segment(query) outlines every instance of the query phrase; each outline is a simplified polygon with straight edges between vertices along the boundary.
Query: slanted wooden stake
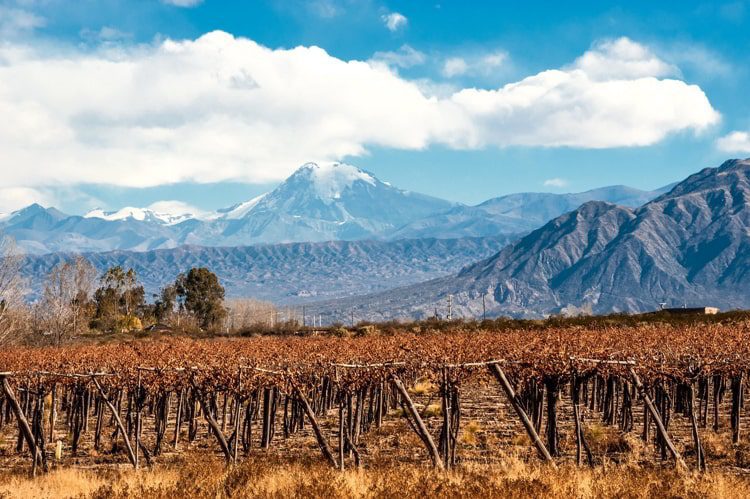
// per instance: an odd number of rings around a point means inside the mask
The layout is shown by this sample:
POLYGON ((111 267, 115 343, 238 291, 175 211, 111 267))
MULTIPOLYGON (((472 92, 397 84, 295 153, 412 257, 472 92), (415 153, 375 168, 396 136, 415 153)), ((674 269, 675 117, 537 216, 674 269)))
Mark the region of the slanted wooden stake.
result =
POLYGON ((686 468, 686 464, 679 453, 668 435, 660 416, 634 369, 630 366, 629 371, 635 385, 654 421, 658 432, 667 448, 674 459, 678 467, 682 468, 686 468))
POLYGON ((42 458, 36 444, 35 439, 30 426, 20 406, 6 377, 2 376, 2 385, 5 396, 9 402, 17 420, 20 431, 25 439, 28 446, 31 452, 32 458, 34 461, 34 468, 37 462, 41 462, 42 458))
POLYGON ((326 459, 334 468, 338 468, 338 465, 331 451, 327 441, 321 430, 314 413, 307 399, 301 390, 295 384, 293 387, 311 424, 321 451, 326 459))
POLYGON ((414 427, 417 433, 423 441, 433 462, 433 466, 439 469, 444 469, 443 463, 441 459, 437 448, 434 442, 407 391, 400 379, 394 373, 390 377, 393 384, 402 397, 406 407, 412 418, 415 425, 414 427))
POLYGON ((93 381, 99 392, 104 402, 108 407, 112 413, 113 416, 123 437, 128 454, 129 459, 134 468, 137 468, 137 463, 135 453, 129 439, 128 435, 116 409, 106 395, 102 387, 96 378, 92 377, 93 381))
POLYGON ((219 425, 212 414, 209 406, 206 402, 205 397, 199 396, 199 400, 204 414, 204 416, 216 438, 219 444, 221 449, 225 456, 225 460, 230 463, 232 459, 232 455, 225 437, 221 430, 219 425))
POLYGON ((538 451, 542 459, 554 465, 553 459, 524 410, 519 399, 510 383, 501 368, 496 364, 489 364, 488 368, 500 384, 510 402, 524 426, 528 434, 538 451))

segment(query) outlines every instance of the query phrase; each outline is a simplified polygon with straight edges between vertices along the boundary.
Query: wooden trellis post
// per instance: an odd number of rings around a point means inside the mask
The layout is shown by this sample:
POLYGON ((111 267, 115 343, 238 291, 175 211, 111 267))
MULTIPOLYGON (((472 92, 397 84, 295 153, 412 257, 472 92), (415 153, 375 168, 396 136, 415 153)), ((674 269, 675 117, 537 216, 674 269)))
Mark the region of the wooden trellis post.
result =
POLYGON ((101 385, 94 375, 92 379, 104 402, 108 407, 112 413, 124 440, 128 454, 129 459, 134 468, 137 468, 137 462, 136 455, 131 445, 130 440, 123 424, 117 410, 106 395, 101 385))
POLYGON ((33 467, 36 468, 36 463, 42 461, 42 457, 37 447, 35 439, 30 426, 18 401, 7 379, 7 376, 1 376, 2 387, 6 398, 10 404, 17 421, 21 433, 25 439, 31 453, 33 461, 33 467))
POLYGON ((487 366, 489 370, 499 382, 510 402, 524 426, 528 434, 538 451, 542 459, 554 465, 553 459, 524 410, 512 386, 506 377, 504 373, 497 363, 492 363, 487 366))
POLYGON ((657 430, 662 438, 665 445, 674 459, 678 467, 682 468, 686 468, 686 464, 674 445, 667 432, 659 413, 654 406, 640 379, 637 375, 633 367, 629 367, 629 373, 636 387, 651 415, 656 425, 657 430))
POLYGON ((293 386, 299 399, 302 404, 303 408, 309 419, 321 451, 328 462, 335 468, 339 467, 321 430, 314 413, 306 397, 296 384, 293 383, 293 386))
POLYGON ((391 374, 390 377, 393 384, 401 395, 405 403, 405 405, 413 420, 418 434, 422 439, 430 455, 434 466, 439 469, 444 469, 443 463, 441 459, 437 448, 432 438, 407 391, 400 379, 395 374, 391 374))

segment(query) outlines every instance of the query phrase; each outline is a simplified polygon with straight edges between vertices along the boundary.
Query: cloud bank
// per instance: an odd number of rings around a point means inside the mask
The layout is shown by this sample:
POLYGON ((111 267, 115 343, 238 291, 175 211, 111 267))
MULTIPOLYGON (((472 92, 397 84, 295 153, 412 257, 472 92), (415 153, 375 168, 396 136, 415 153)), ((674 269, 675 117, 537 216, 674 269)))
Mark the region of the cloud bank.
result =
MULTIPOLYGON (((625 38, 596 45, 568 66, 545 71, 495 89, 464 88, 440 97, 426 94, 423 84, 403 78, 385 63, 341 60, 316 47, 271 50, 247 39, 216 31, 194 40, 166 40, 155 45, 94 50, 71 48, 55 54, 24 45, 0 44, 0 155, 0 187, 99 183, 142 188, 183 181, 209 182, 231 180, 257 183, 282 180, 298 165, 311 160, 326 161, 367 154, 369 146, 415 150, 437 145, 458 149, 517 146, 603 148, 651 145, 678 131, 700 131, 718 122, 719 116, 700 87, 676 79, 674 69, 637 43, 625 38)), ((415 54, 403 49, 408 64, 418 62, 415 54)))

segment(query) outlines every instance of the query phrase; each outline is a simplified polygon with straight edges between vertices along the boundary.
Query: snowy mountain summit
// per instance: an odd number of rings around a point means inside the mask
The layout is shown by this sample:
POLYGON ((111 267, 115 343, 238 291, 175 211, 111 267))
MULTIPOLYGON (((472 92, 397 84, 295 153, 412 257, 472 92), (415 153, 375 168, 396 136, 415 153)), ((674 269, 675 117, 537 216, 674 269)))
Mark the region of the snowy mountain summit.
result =
POLYGON ((398 189, 379 180, 373 175, 354 166, 342 163, 307 163, 294 172, 290 177, 271 192, 232 208, 221 217, 230 223, 223 232, 225 242, 232 244, 242 242, 246 243, 342 240, 358 239, 372 237, 421 217, 448 209, 453 204, 443 200, 398 189))

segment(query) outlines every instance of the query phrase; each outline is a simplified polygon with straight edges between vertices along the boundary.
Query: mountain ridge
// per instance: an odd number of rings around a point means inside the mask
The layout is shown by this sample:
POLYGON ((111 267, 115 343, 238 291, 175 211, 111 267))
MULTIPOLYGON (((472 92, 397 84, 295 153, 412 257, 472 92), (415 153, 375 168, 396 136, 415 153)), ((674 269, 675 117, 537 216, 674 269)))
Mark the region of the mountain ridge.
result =
POLYGON ((489 237, 499 235, 509 236, 531 231, 550 219, 574 208, 586 200, 620 201, 635 206, 659 195, 660 191, 642 191, 624 186, 612 186, 573 194, 531 193, 512 194, 491 199, 474 206, 468 206, 397 188, 354 166, 340 163, 307 163, 276 188, 251 200, 209 213, 190 213, 189 206, 175 202, 154 203, 152 208, 125 207, 115 211, 93 210, 83 215, 67 215, 56 209, 35 204, 0 218, 0 231, 15 238, 21 250, 27 253, 40 254, 69 251, 86 252, 121 250, 145 251, 174 248, 185 245, 224 246, 341 240, 489 237), (168 212, 157 209, 157 205, 174 209, 168 212))
MULTIPOLYGON (((321 298, 351 296, 401 286, 452 273, 468 263, 495 253, 513 239, 507 235, 491 238, 431 239, 384 241, 377 240, 271 244, 236 247, 211 247, 189 246, 143 252, 117 251, 83 254, 101 272, 114 265, 135 269, 149 296, 174 280, 177 274, 193 267, 208 267, 218 275, 229 297, 249 297, 273 301, 279 304, 295 304, 321 298)), ((25 255, 20 272, 29 280, 32 298, 40 294, 46 276, 54 266, 76 255, 67 253, 53 253, 42 255, 25 255)))
MULTIPOLYGON (((672 306, 691 305, 695 306, 712 305, 723 309, 750 308, 750 290, 747 285, 750 275, 750 160, 729 160, 717 168, 708 168, 692 175, 655 199, 636 209, 593 200, 551 221, 488 258, 467 266, 453 275, 380 294, 340 301, 335 306, 352 309, 360 316, 376 319, 432 316, 436 306, 444 316, 448 296, 452 296, 453 315, 478 317, 482 312, 482 296, 490 315, 507 315, 519 317, 538 317, 560 313, 576 313, 583 310, 596 313, 653 311, 663 301, 672 306)), ((323 311, 332 304, 321 303, 317 305, 323 311)))

